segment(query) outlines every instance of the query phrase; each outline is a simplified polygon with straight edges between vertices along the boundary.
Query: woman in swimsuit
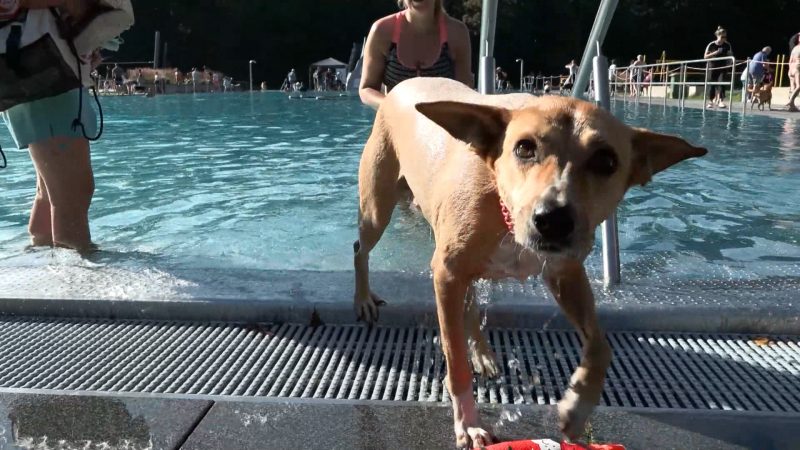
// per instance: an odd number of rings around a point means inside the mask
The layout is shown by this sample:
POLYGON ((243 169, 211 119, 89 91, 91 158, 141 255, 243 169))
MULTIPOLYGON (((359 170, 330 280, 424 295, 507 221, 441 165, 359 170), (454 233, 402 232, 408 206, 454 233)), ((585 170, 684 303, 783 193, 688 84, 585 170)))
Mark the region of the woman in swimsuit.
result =
POLYGON ((433 77, 445 77, 457 80, 472 87, 473 79, 471 68, 471 48, 468 30, 463 23, 447 15, 442 6, 442 0, 399 0, 402 11, 380 19, 373 24, 367 39, 364 57, 363 72, 359 92, 362 102, 377 109, 385 96, 382 85, 386 87, 386 93, 403 80, 420 76, 433 77))

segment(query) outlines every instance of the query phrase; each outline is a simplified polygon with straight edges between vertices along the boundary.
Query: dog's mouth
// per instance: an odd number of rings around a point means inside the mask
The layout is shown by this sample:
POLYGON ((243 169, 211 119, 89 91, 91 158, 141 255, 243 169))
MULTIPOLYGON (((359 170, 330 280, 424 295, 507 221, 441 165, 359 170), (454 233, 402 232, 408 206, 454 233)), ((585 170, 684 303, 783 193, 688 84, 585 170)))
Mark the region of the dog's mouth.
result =
POLYGON ((533 247, 535 251, 546 253, 553 253, 555 254, 564 252, 570 246, 559 243, 549 242, 538 241, 540 242, 534 242, 533 247))

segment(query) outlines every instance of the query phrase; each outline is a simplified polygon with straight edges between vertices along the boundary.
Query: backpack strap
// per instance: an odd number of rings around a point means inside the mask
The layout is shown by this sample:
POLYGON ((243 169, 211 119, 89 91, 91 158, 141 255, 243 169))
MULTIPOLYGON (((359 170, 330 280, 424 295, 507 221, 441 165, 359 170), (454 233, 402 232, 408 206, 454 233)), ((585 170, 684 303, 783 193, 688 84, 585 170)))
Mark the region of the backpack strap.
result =
POLYGON ((8 67, 18 73, 22 70, 20 64, 20 54, 21 40, 24 23, 27 16, 27 12, 24 12, 13 20, 7 22, 0 27, 9 26, 10 28, 8 36, 6 40, 6 63, 8 67))

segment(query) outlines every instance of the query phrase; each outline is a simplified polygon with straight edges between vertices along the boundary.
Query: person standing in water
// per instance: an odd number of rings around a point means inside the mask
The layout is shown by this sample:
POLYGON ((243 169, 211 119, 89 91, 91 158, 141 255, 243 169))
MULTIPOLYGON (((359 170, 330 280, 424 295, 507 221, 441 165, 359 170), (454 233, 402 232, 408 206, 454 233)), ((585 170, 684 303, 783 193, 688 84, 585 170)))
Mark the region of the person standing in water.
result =
POLYGON ((388 92, 401 81, 416 77, 443 77, 455 79, 473 88, 473 76, 471 70, 471 48, 468 30, 463 23, 447 15, 440 0, 399 0, 398 5, 403 8, 400 12, 379 19, 372 26, 365 46, 363 69, 359 94, 363 103, 377 109, 388 92))

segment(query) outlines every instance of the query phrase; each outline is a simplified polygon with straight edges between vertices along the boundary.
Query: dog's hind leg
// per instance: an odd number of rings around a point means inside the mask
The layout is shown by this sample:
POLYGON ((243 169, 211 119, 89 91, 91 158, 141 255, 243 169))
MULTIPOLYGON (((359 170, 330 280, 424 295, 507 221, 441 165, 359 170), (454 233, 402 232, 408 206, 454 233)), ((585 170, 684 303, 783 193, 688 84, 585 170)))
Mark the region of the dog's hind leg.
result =
POLYGON ((583 343, 583 353, 579 366, 571 376, 569 388, 559 403, 558 408, 561 430, 568 437, 574 440, 583 434, 586 422, 592 411, 601 398, 606 371, 611 361, 612 355, 611 350, 598 323, 595 308, 594 299, 583 265, 578 261, 563 261, 550 271, 546 269, 542 276, 569 321, 577 328, 583 343))
POLYGON ((359 172, 359 216, 358 220, 359 238, 354 244, 355 288, 354 307, 358 319, 373 325, 379 318, 378 307, 386 303, 369 289, 369 253, 376 245, 390 221, 392 213, 398 199, 397 187, 399 176, 399 163, 389 138, 382 124, 382 118, 379 110, 375 126, 362 154, 359 172))
POLYGON ((465 328, 469 337, 471 359, 474 371, 487 379, 496 377, 499 371, 496 363, 496 359, 490 345, 481 329, 481 324, 480 311, 476 302, 476 290, 473 282, 468 289, 465 301, 465 328))

